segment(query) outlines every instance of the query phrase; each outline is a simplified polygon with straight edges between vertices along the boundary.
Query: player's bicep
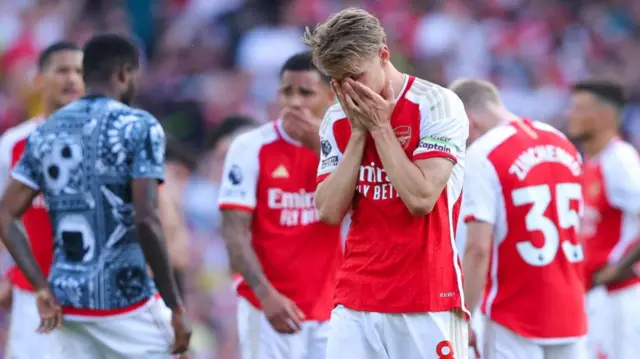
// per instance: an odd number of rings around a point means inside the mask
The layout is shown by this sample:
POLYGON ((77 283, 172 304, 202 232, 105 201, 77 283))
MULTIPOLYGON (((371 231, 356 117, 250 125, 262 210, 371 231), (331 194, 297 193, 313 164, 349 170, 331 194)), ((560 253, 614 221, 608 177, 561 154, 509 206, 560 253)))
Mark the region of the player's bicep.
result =
POLYGON ((128 140, 136 142, 131 157, 132 155, 131 168, 131 175, 133 179, 149 178, 154 179, 158 182, 164 182, 164 162, 166 147, 166 140, 164 132, 161 126, 155 118, 148 116, 139 119, 139 126, 133 126, 132 130, 128 132, 128 140))
POLYGON ((228 243, 231 242, 246 241, 250 240, 248 235, 253 219, 253 215, 251 212, 240 210, 235 210, 230 209, 226 210, 222 210, 222 230, 223 236, 228 243))
POLYGON ((35 189, 21 181, 11 178, 0 200, 0 212, 5 216, 9 216, 10 219, 17 219, 21 217, 24 212, 28 209, 32 202, 38 194, 39 190, 35 189))
POLYGON ((232 143, 226 156, 223 168, 218 205, 221 210, 237 210, 251 213, 256 206, 257 198, 257 187, 259 171, 259 144, 251 137, 251 133, 246 133, 236 138, 232 143))
POLYGON ((154 178, 137 178, 132 181, 131 187, 133 204, 135 211, 135 217, 136 221, 155 220, 159 221, 158 208, 159 201, 158 192, 158 180, 154 178))

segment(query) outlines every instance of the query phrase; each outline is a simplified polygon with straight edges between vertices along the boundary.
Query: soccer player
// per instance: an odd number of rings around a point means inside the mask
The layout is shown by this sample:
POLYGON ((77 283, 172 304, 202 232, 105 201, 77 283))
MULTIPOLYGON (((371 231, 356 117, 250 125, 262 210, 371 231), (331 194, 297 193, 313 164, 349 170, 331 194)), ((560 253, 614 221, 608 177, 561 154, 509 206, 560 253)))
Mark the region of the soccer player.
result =
MULTIPOLYGON (((36 85, 41 87, 44 107, 42 115, 28 120, 6 131, 0 138, 0 173, 7 176, 0 181, 1 190, 9 179, 9 173, 23 154, 27 138, 44 119, 61 107, 80 97, 85 89, 82 79, 82 51, 77 45, 67 42, 58 42, 48 47, 40 54, 37 65, 36 85)), ((41 359, 49 349, 50 336, 40 334, 35 331, 40 322, 36 306, 36 298, 33 288, 23 273, 15 265, 8 273, 8 279, 13 287, 12 291, 11 320, 8 336, 8 357, 35 359, 41 359)), ((53 236, 43 196, 38 195, 26 210, 21 218, 29 238, 32 251, 37 262, 44 275, 48 275, 53 255, 53 236)))
POLYGON ((169 264, 157 208, 157 186, 163 177, 165 142, 163 130, 155 118, 148 113, 128 106, 135 94, 139 55, 135 45, 119 35, 100 35, 91 39, 84 47, 83 74, 88 96, 78 99, 54 113, 29 136, 23 156, 12 172, 12 177, 0 202, 0 236, 17 264, 36 291, 36 302, 41 317, 40 332, 53 332, 50 350, 51 358, 172 358, 172 353, 183 353, 188 347, 190 330, 169 264), (55 249, 48 284, 33 256, 26 237, 17 221, 39 193, 43 193, 53 231, 55 249), (156 288, 147 271, 146 261, 153 272, 155 282, 164 302, 155 296, 156 288))
POLYGON ((593 358, 625 359, 638 358, 640 349, 640 278, 626 273, 633 263, 625 254, 637 251, 637 241, 640 235, 640 160, 635 149, 619 137, 619 123, 625 100, 624 90, 620 85, 606 80, 589 80, 574 85, 571 105, 568 114, 570 136, 581 142, 585 157, 583 193, 585 204, 583 221, 581 227, 581 236, 585 247, 587 286, 590 290, 588 297, 589 318, 590 322, 589 344, 593 358))
POLYGON ((486 317, 481 359, 586 359, 587 352, 586 339, 587 325, 583 279, 583 253, 577 233, 581 206, 582 159, 574 145, 561 133, 549 125, 519 118, 504 107, 497 89, 489 82, 473 79, 455 81, 450 88, 463 100, 469 119, 471 144, 468 149, 462 211, 467 228, 467 238, 463 262, 465 302, 472 311, 482 299, 482 311, 486 317))
POLYGON ((467 314, 462 297, 462 274, 454 240, 462 188, 468 120, 461 102, 454 93, 445 88, 400 72, 392 65, 384 31, 378 19, 364 10, 349 8, 331 16, 312 32, 307 30, 305 40, 312 48, 315 63, 332 78, 339 102, 327 111, 320 130, 321 158, 318 169, 316 200, 321 220, 330 224, 339 224, 350 209, 352 221, 346 240, 345 259, 339 271, 327 353, 327 359, 359 358, 416 359, 467 358, 467 314))
POLYGON ((315 175, 320 149, 318 130, 324 112, 333 103, 334 97, 327 80, 313 64, 310 53, 300 53, 288 59, 281 69, 281 86, 279 95, 280 119, 242 134, 233 140, 226 157, 218 203, 223 215, 223 232, 233 269, 242 275, 237 289, 241 297, 238 306, 238 331, 243 359, 262 357, 278 359, 321 359, 325 357, 329 318, 331 311, 335 277, 342 255, 339 223, 330 226, 320 222, 314 201, 315 175))

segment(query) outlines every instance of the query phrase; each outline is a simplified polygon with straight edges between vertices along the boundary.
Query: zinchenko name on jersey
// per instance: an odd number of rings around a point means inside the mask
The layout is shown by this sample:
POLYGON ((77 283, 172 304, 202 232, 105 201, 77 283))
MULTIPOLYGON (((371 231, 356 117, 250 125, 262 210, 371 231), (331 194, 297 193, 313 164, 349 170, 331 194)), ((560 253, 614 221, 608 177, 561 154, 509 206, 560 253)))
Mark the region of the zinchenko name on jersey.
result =
POLYGON ((559 147, 551 145, 543 145, 526 149, 519 155, 509 169, 509 174, 515 174, 521 181, 524 180, 531 169, 536 166, 543 163, 559 163, 567 167, 574 175, 579 176, 581 172, 581 166, 580 161, 563 149, 559 147))

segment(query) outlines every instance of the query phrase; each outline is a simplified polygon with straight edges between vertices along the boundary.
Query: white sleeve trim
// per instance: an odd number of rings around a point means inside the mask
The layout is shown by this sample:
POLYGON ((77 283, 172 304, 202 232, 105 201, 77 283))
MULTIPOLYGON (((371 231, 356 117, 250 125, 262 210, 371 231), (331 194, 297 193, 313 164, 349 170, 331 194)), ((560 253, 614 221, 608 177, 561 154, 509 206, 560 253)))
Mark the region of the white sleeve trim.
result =
POLYGON ((12 178, 20 182, 34 190, 38 190, 40 189, 38 185, 30 179, 23 175, 13 172, 12 171, 11 176, 12 178))

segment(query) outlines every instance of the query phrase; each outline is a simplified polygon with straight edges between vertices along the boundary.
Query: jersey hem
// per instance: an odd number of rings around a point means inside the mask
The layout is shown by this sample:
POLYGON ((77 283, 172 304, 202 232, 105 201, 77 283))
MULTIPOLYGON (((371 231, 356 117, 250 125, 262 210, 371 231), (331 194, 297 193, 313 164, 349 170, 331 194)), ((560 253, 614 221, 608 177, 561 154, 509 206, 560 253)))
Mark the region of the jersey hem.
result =
POLYGON ((568 344, 577 341, 582 338, 587 336, 587 332, 586 329, 583 333, 575 335, 563 337, 546 337, 532 336, 528 334, 522 332, 502 322, 490 317, 488 317, 489 320, 522 337, 537 344, 543 345, 547 345, 568 344))
POLYGON ((130 306, 124 308, 109 310, 94 309, 76 308, 63 306, 62 311, 65 318, 66 319, 78 320, 100 318, 110 318, 128 314, 144 307, 153 300, 161 299, 160 295, 157 293, 150 297, 142 300, 130 306))
POLYGON ((252 213, 254 211, 254 207, 247 205, 238 204, 234 203, 222 203, 220 204, 219 205, 219 209, 222 210, 235 210, 252 213))
POLYGON ((467 321, 471 321, 471 316, 468 310, 464 306, 460 305, 445 306, 441 308, 429 309, 400 308, 396 308, 372 306, 353 306, 337 300, 334 304, 334 308, 340 305, 346 308, 354 311, 365 312, 372 312, 386 314, 413 314, 428 313, 441 312, 454 311, 459 310, 464 316, 467 321))

